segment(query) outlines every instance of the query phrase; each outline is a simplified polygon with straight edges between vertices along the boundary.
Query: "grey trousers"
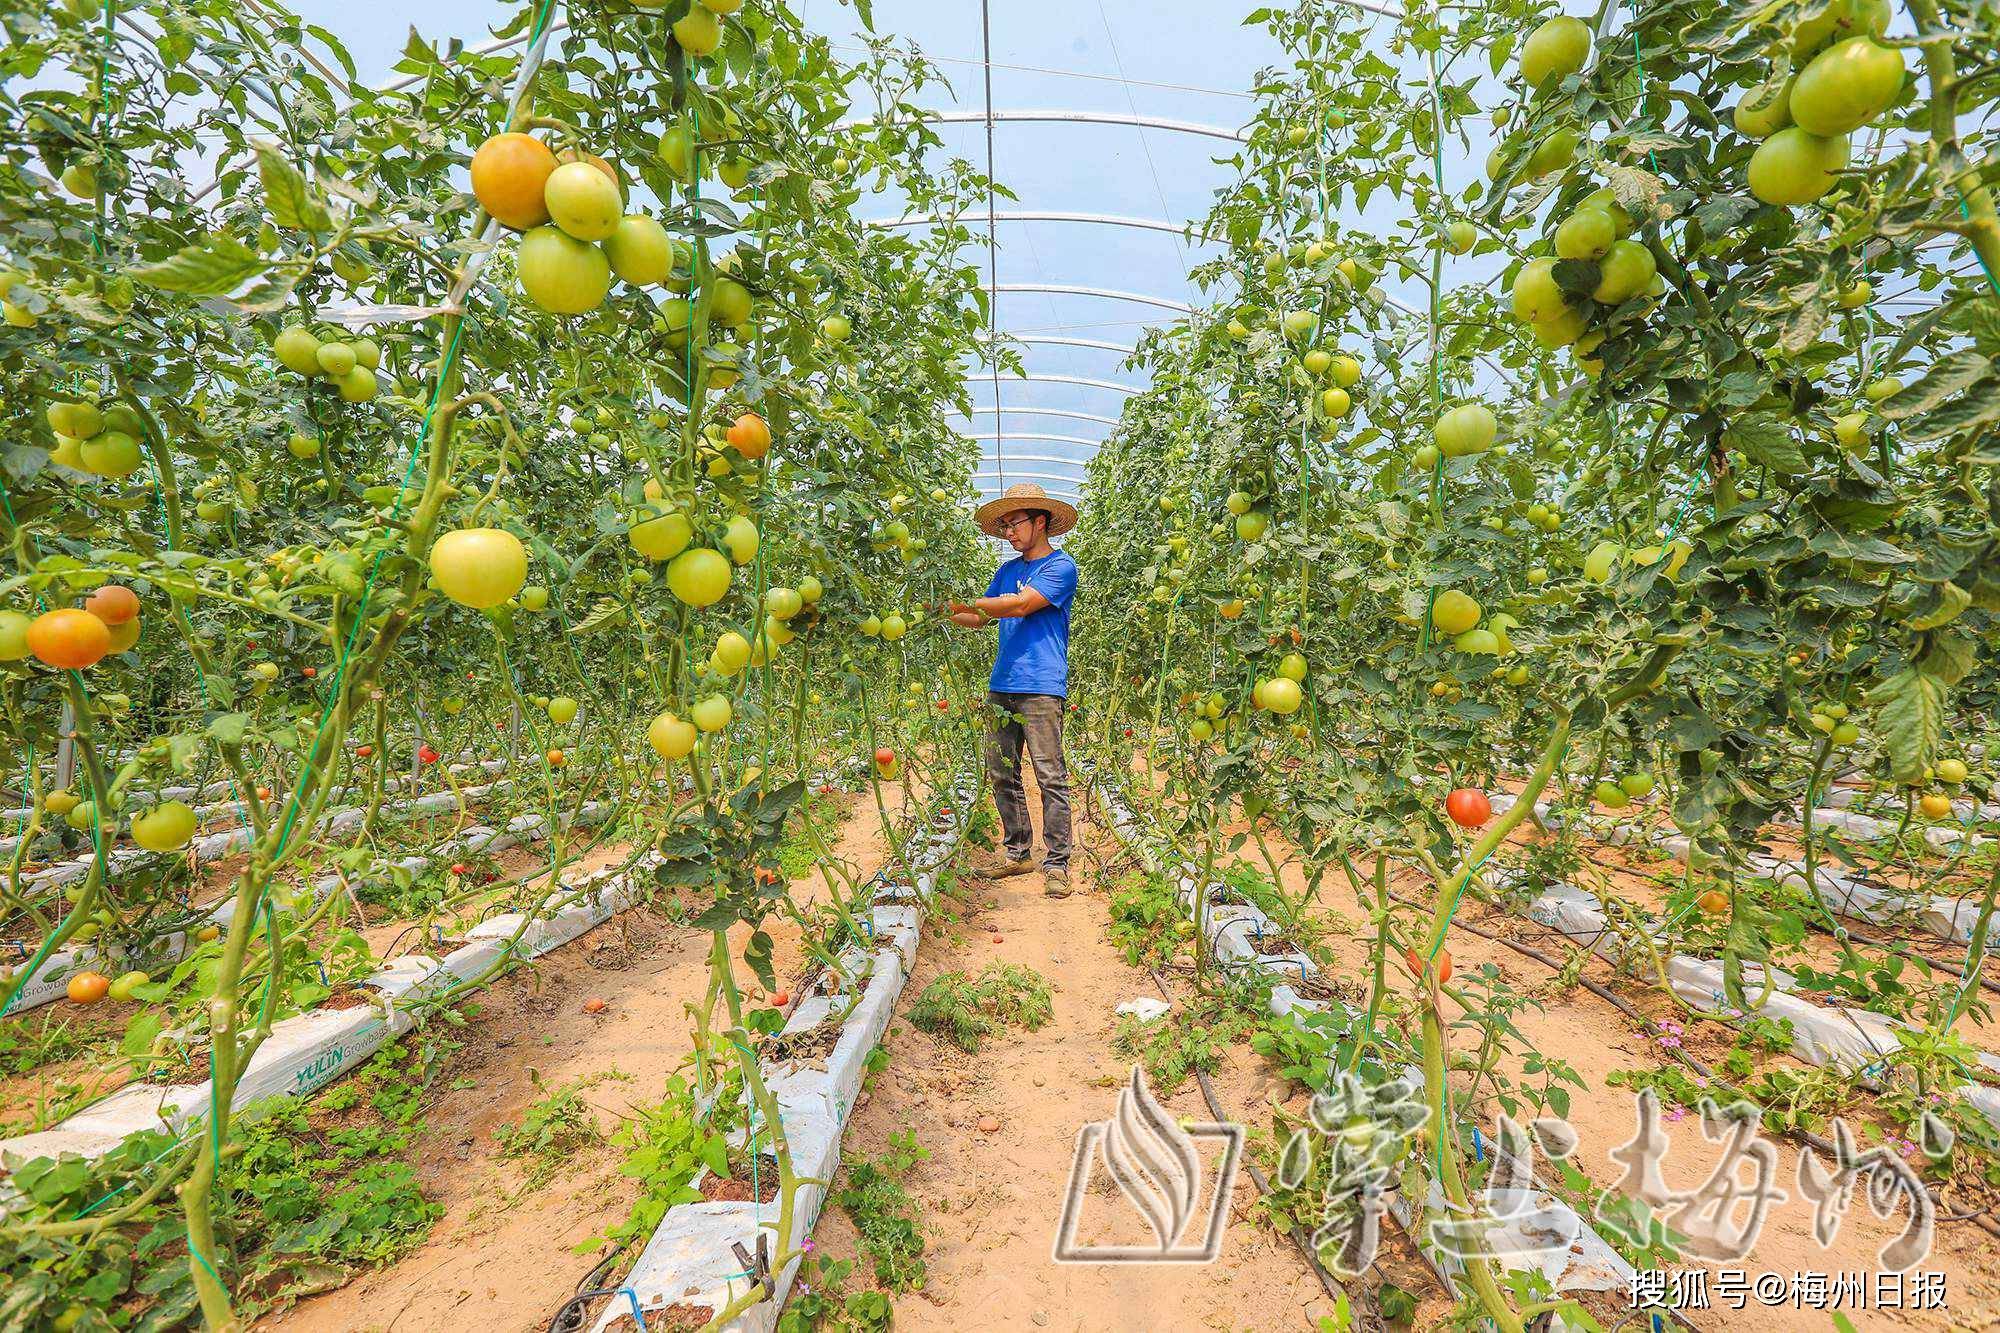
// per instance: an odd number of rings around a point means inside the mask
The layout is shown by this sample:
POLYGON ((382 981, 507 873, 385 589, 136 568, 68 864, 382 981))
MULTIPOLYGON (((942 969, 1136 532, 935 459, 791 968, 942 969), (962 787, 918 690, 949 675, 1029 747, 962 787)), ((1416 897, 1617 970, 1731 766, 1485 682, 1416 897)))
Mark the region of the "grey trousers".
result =
POLYGON ((1046 870, 1066 870, 1071 852, 1071 813, 1066 769, 1062 749, 1062 726, 1065 701, 1061 696, 989 692, 989 701, 997 715, 987 739, 986 763, 1003 832, 1005 855, 1011 860, 1027 860, 1032 845, 1032 829, 1021 773, 1021 753, 1025 741, 1041 792, 1046 870))

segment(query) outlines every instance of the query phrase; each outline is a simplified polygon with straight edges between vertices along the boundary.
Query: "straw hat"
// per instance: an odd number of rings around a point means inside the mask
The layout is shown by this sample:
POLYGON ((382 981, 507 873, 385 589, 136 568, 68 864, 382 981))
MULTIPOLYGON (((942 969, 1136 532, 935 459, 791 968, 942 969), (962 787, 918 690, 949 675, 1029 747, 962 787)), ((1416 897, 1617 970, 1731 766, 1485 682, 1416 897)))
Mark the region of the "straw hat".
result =
POLYGON ((1002 516, 1018 510, 1041 511, 1051 516, 1047 535, 1054 537, 1070 531, 1077 523, 1077 510, 1069 504, 1051 497, 1038 485, 1033 483, 1016 483, 999 496, 980 505, 974 513, 975 522, 988 536, 1001 537, 996 521, 1002 516))

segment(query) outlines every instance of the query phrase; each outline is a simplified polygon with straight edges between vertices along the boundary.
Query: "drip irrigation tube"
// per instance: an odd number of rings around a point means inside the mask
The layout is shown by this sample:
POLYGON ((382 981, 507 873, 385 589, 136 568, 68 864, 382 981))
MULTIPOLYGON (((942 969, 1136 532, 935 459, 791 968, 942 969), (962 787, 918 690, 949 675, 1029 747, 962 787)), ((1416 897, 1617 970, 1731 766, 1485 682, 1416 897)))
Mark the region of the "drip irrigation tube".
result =
MULTIPOLYGON (((1307 1239, 1296 1225, 1285 1223, 1280 1228, 1298 1250, 1330 1299, 1338 1302, 1346 1292, 1320 1262, 1307 1239)), ((1196 1067, 1194 1071, 1205 1101, 1217 1122, 1236 1123, 1221 1105, 1205 1072, 1196 1067)), ((1244 1163, 1262 1198, 1267 1198, 1275 1191, 1256 1163, 1246 1156, 1244 1163)), ((1158 970, 1150 966, 1147 970, 1163 998, 1171 1002, 1173 998, 1158 970)), ((1370 1291, 1364 1286, 1359 1291, 1364 1312, 1380 1314, 1370 1291)))
MULTIPOLYGON (((1456 919, 1451 924, 1474 935, 1503 945, 1560 973, 1564 965, 1540 951, 1507 937, 1456 919)), ((1661 1030, 1631 1004, 1596 982, 1579 976, 1578 982, 1593 994, 1607 1001, 1650 1035, 1661 1030)), ((1925 1184, 1932 1201, 1940 1210, 1940 1220, 1971 1220, 1994 1237, 2000 1237, 2000 1221, 1985 1213, 1945 1215, 1946 1204, 1939 1190, 1925 1184)), ((1791 1133, 1816 1150, 1832 1155, 1836 1145, 1823 1137, 1805 1129, 1794 1129, 1791 1133)), ((1672 1052, 1683 1063, 1703 1078, 1714 1079, 1714 1069, 1682 1048, 1672 1052)), ((1421 909, 1418 905, 1391 892, 1390 899, 1404 906, 1421 909)))

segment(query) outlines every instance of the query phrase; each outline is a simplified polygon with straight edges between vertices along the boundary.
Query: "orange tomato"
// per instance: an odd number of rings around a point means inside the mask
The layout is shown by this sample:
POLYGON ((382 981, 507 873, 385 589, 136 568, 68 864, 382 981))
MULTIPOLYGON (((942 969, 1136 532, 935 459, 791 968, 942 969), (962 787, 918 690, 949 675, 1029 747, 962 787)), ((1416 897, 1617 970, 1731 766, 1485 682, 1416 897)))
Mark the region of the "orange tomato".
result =
POLYGON ((86 599, 85 609, 109 626, 124 624, 136 618, 141 610, 138 596, 129 588, 121 585, 107 584, 97 589, 86 599))
POLYGON ((557 768, 563 767, 567 761, 565 753, 560 749, 552 749, 546 752, 545 758, 550 767, 557 768))
POLYGON ((769 1000, 773 1007, 782 1008, 788 1004, 791 998, 787 990, 780 990, 770 993, 769 1000))
POLYGON ((1711 915, 1720 915, 1729 909, 1729 896, 1719 889, 1712 889, 1702 893, 1697 900, 1697 904, 1702 911, 1711 915))
POLYGON ((754 413, 745 413, 737 418, 726 432, 726 441, 747 459, 761 459, 768 451, 773 441, 768 425, 762 417, 754 413))
POLYGON ((504 225, 520 232, 550 221, 543 190, 558 161, 546 144, 528 134, 506 132, 490 136, 473 155, 470 170, 474 195, 487 212, 504 225))
POLYGON ((110 988, 110 979, 101 973, 86 971, 72 976, 67 983, 67 996, 74 1003, 87 1006, 99 1003, 107 996, 110 988))
POLYGON ((111 631, 104 621, 86 611, 71 609, 62 609, 45 613, 31 623, 27 632, 28 647, 33 656, 46 665, 62 669, 83 669, 95 664, 111 649, 111 631))

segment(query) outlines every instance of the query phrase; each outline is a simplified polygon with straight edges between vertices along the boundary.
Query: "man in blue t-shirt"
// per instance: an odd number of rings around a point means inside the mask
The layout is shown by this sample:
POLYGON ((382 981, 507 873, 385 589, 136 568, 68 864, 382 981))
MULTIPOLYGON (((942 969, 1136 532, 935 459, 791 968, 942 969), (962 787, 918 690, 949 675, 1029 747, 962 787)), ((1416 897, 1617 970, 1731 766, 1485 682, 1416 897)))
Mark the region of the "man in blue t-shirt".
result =
POLYGON ((1021 773, 1021 753, 1025 743, 1043 799, 1044 893, 1057 898, 1068 895, 1071 822, 1067 777, 1062 751, 1062 724, 1067 687, 1070 610, 1078 579, 1076 563, 1049 541, 1076 525, 1076 509, 1025 482, 980 507, 974 517, 983 531, 1007 541, 1019 555, 1001 566, 983 597, 972 603, 950 603, 952 621, 974 629, 998 622, 998 646, 988 694, 994 722, 988 737, 986 761, 1003 830, 1005 863, 998 875, 1016 875, 1031 872, 1032 829, 1021 773))

